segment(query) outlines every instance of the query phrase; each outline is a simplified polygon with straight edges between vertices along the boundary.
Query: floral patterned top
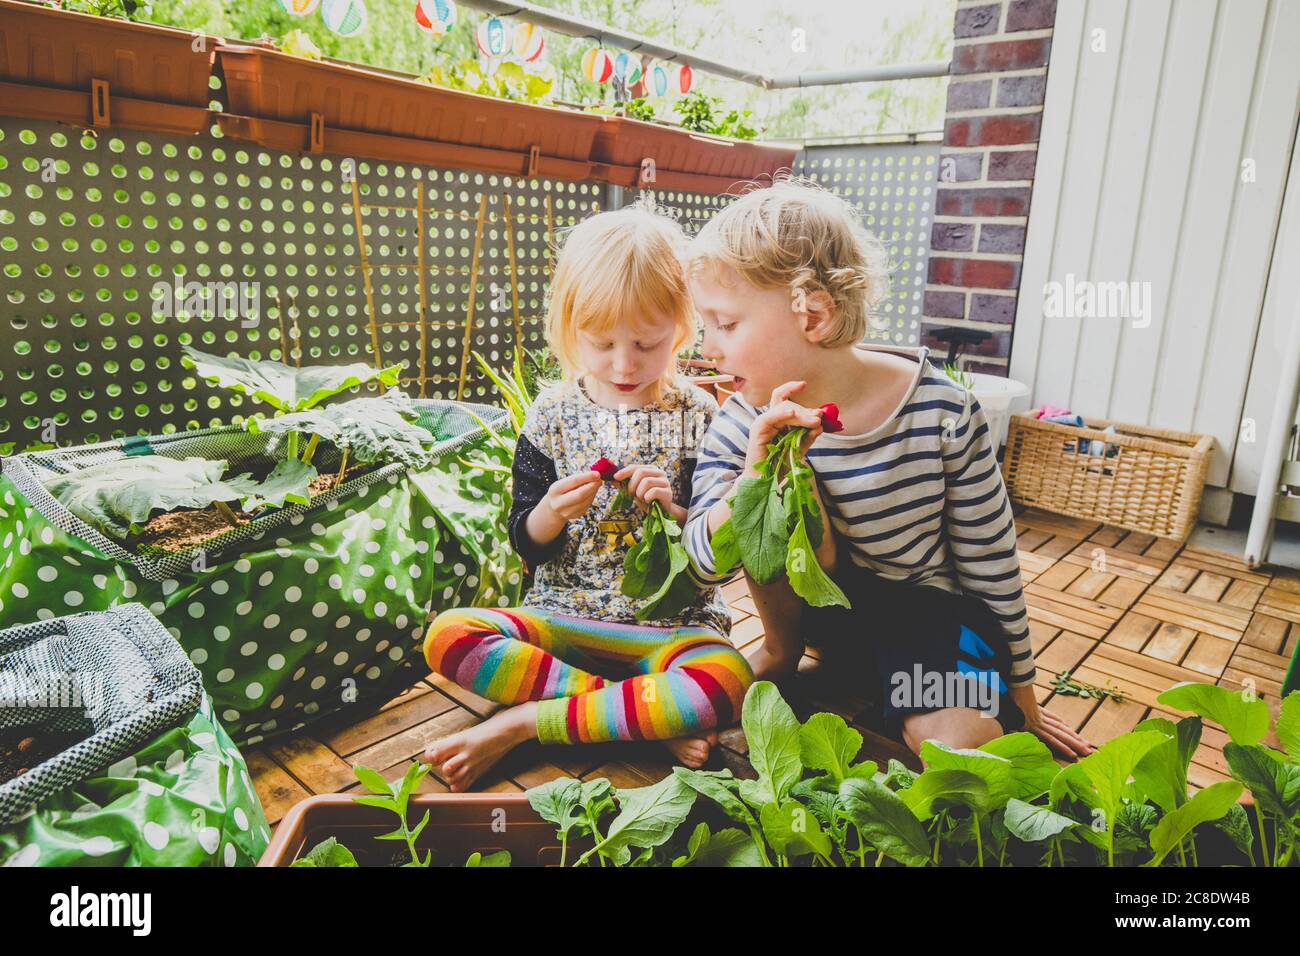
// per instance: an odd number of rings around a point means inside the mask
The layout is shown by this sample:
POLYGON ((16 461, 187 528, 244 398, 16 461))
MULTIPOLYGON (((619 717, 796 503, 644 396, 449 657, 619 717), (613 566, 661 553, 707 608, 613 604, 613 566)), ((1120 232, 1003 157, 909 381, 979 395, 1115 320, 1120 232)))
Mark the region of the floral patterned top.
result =
POLYGON ((683 381, 656 402, 637 409, 607 409, 593 403, 580 383, 562 383, 546 387, 530 408, 516 447, 509 531, 512 546, 535 571, 535 581, 524 602, 559 613, 607 621, 668 627, 691 625, 711 627, 725 636, 730 630, 730 615, 718 589, 702 582, 693 563, 686 570, 701 588, 698 600, 675 617, 639 623, 634 616, 639 603, 622 595, 623 561, 642 519, 638 507, 611 511, 618 485, 605 482, 588 513, 568 523, 557 538, 545 546, 534 543, 527 533, 525 521, 558 477, 582 472, 603 455, 621 467, 630 464, 652 464, 664 470, 672 483, 673 500, 684 507, 689 503, 697 447, 718 408, 715 400, 703 390, 683 381))

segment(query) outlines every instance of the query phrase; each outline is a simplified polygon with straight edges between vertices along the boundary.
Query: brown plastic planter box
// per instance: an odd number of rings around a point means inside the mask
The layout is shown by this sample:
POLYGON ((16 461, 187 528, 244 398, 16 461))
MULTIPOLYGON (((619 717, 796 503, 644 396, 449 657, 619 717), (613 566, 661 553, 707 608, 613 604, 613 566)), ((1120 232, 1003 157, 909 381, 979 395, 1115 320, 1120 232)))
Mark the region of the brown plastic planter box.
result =
POLYGON ((224 45, 219 54, 227 93, 226 110, 235 117, 222 119, 228 133, 276 148, 317 149, 405 161, 440 162, 504 172, 528 173, 580 180, 590 175, 589 153, 602 119, 598 116, 441 88, 396 74, 334 62, 311 60, 256 46, 224 45), (315 113, 323 123, 323 141, 316 145, 307 139, 315 113), (530 164, 530 150, 538 153, 530 164))
POLYGON ((592 160, 598 163, 639 168, 644 158, 654 158, 657 176, 661 173, 679 173, 741 181, 775 173, 779 169, 792 166, 798 147, 790 144, 765 144, 697 133, 624 117, 605 117, 592 149, 592 160))
MULTIPOLYGON (((406 816, 413 826, 429 809, 431 818, 417 841, 418 850, 434 850, 433 866, 461 866, 474 850, 486 854, 505 849, 511 853, 511 866, 558 866, 561 852, 555 827, 538 816, 523 794, 474 793, 470 794, 414 794, 406 816)), ((383 809, 357 804, 349 793, 311 796, 295 805, 280 823, 258 866, 263 867, 287 867, 331 835, 361 859, 364 853, 405 850, 405 843, 373 840, 376 835, 394 830, 395 815, 383 809)), ((568 863, 590 846, 590 842, 572 841, 568 849, 568 863)))
POLYGON ((159 132, 195 133, 207 125, 210 77, 214 55, 221 41, 217 38, 166 27, 52 9, 14 0, 0 0, 0 107, 8 115, 73 123, 85 126, 122 126, 159 132), (92 91, 95 80, 108 84, 105 90, 92 91), (194 49, 195 38, 202 36, 201 52, 194 49))

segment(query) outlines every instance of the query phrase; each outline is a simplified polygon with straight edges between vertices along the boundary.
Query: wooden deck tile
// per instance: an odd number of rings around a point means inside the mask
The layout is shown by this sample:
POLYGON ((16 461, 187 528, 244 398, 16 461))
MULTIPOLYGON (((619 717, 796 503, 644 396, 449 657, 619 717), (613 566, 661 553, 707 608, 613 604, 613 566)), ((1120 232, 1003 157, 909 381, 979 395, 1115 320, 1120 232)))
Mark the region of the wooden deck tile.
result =
POLYGON ((243 750, 243 752, 254 786, 270 824, 278 822, 294 804, 310 795, 309 791, 296 781, 261 748, 243 750))
POLYGON ((745 648, 763 636, 763 625, 760 617, 755 616, 744 619, 738 624, 734 625, 731 631, 730 640, 736 648, 745 648))
POLYGON ((309 736, 298 736, 284 739, 268 747, 272 757, 313 793, 326 793, 339 791, 356 780, 352 766, 327 746, 309 736))
POLYGON ((1186 592, 1200 574, 1201 570, 1190 565, 1181 563, 1176 561, 1167 567, 1155 582, 1156 585, 1180 592, 1186 592))
POLYGON ((1284 619, 1294 623, 1300 623, 1300 593, 1296 593, 1280 588, 1271 586, 1266 588, 1258 599, 1257 608, 1262 611, 1276 617, 1284 619))
POLYGON ((1232 606, 1250 610, 1254 609, 1264 590, 1264 586, 1239 579, 1233 578, 1225 593, 1220 600, 1224 603, 1232 606))
POLYGON ((1016 522, 1018 527, 1032 528, 1058 535, 1080 539, 1086 538, 1101 527, 1101 523, 1094 520, 1075 518, 1051 513, 1032 508, 1028 508, 1016 515, 1016 522))
POLYGON ((1143 650, 1144 655, 1161 660, 1176 663, 1182 662, 1197 636, 1197 632, 1169 623, 1161 623, 1143 650))
POLYGON ((1022 570, 1026 575, 1031 574, 1035 576, 1042 574, 1052 567, 1056 559, 1030 552, 1019 551, 1018 555, 1022 570))
POLYGON ((655 782, 638 771, 632 766, 622 762, 608 762, 598 766, 582 777, 584 781, 605 777, 612 785, 618 788, 636 788, 643 787, 655 782))
POLYGON ((1132 729, 1133 725, 1141 720, 1146 709, 1143 705, 1133 700, 1127 699, 1121 702, 1108 698, 1102 700, 1085 724, 1079 730, 1079 734, 1095 746, 1099 746, 1132 729))
POLYGON ((1040 672, 1048 672, 1053 676, 1063 671, 1071 670, 1090 653, 1096 642, 1082 635, 1063 630, 1041 655, 1036 655, 1036 661, 1040 672))
POLYGON ((1059 591, 1065 591, 1081 576, 1087 574, 1087 570, 1078 566, 1062 562, 1058 562, 1038 576, 1034 582, 1041 586, 1059 591))
POLYGON ((1129 612, 1112 628, 1105 639, 1106 643, 1113 644, 1137 651, 1141 651, 1152 635, 1160 625, 1159 621, 1141 614, 1129 612))
POLYGON ((1189 546, 1178 555, 1177 563, 1198 569, 1227 575, 1234 578, 1265 586, 1269 584, 1272 578, 1271 574, 1250 569, 1242 562, 1233 556, 1220 552, 1194 548, 1189 546))
POLYGON ((1233 641, 1238 641, 1250 622, 1250 611, 1224 605, 1153 585, 1134 606, 1135 610, 1154 618, 1233 641))
POLYGON ((425 686, 422 692, 414 692, 398 700, 397 706, 387 706, 376 713, 323 738, 322 742, 338 754, 346 756, 389 737, 401 731, 447 712, 456 707, 455 701, 425 686))
POLYGON ((1152 581, 1164 571, 1164 563, 1142 556, 1125 553, 1113 548, 1107 548, 1090 541, 1085 541, 1061 559, 1067 562, 1147 582, 1152 581))
POLYGON ((1212 679, 1217 679, 1223 672, 1237 643, 1211 634, 1200 634, 1182 661, 1184 666, 1212 679))
POLYGON ((1250 622, 1240 643, 1284 655, 1288 632, 1292 627, 1291 622, 1262 613, 1253 614, 1250 622))

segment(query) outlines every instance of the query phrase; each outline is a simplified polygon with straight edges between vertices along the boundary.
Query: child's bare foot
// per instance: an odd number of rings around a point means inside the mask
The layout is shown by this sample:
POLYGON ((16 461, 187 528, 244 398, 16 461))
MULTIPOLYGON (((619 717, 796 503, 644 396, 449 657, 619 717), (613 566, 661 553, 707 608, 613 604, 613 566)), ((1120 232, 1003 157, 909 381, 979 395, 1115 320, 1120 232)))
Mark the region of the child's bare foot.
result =
POLYGON ((696 770, 708 761, 712 746, 716 746, 718 742, 718 736, 716 731, 711 731, 701 736, 685 736, 661 741, 683 766, 696 770))
POLYGON ((436 741, 427 748, 420 759, 424 762, 440 766, 440 774, 447 782, 452 792, 468 791, 474 782, 517 745, 535 736, 536 716, 536 703, 529 702, 500 711, 484 722, 436 741))

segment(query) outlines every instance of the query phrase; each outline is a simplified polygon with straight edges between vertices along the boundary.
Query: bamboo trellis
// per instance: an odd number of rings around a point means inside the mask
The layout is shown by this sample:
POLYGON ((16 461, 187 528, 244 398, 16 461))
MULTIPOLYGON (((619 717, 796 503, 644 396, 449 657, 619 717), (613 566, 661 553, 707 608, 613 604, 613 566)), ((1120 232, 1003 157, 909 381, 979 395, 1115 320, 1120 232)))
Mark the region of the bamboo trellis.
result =
POLYGON ((545 196, 545 214, 515 215, 512 211, 509 194, 501 194, 501 216, 488 213, 488 193, 480 193, 477 214, 472 216, 464 211, 426 207, 423 187, 418 189, 416 205, 362 202, 357 178, 353 177, 351 184, 359 263, 362 272, 374 361, 377 368, 383 366, 378 334, 381 328, 401 328, 414 324, 420 329, 418 376, 399 379, 402 384, 418 383, 419 397, 425 398, 427 383, 451 381, 452 375, 428 376, 427 371, 427 330, 454 328, 458 322, 430 322, 427 318, 427 276, 432 272, 469 273, 469 286, 466 316, 463 327, 463 346, 456 393, 457 401, 463 397, 473 334, 483 230, 488 222, 502 222, 506 234, 515 343, 521 349, 523 342, 518 287, 518 268, 515 252, 513 227, 516 222, 545 222, 548 259, 546 269, 548 276, 553 273, 554 219, 551 196, 545 196), (415 262, 370 262, 365 239, 363 210, 380 209, 414 213, 416 218, 417 257, 415 262), (428 264, 425 255, 425 216, 443 216, 475 221, 475 235, 470 268, 428 264), (371 274, 374 269, 416 270, 420 287, 417 320, 377 321, 371 274))

